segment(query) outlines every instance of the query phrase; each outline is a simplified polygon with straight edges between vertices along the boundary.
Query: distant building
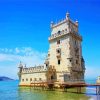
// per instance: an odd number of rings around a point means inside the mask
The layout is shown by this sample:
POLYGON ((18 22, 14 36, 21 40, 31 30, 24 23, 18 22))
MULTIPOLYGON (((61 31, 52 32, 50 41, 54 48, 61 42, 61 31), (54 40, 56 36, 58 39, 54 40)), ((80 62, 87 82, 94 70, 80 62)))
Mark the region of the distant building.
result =
POLYGON ((19 71, 18 73, 20 81, 19 85, 29 85, 33 82, 46 81, 46 82, 51 81, 60 83, 63 82, 67 82, 71 81, 75 82, 80 81, 84 81, 85 66, 84 61, 82 54, 82 47, 81 43, 82 41, 82 37, 79 33, 78 26, 78 21, 75 22, 70 19, 70 16, 68 12, 65 19, 55 24, 52 21, 51 24, 51 36, 48 38, 50 45, 46 60, 45 60, 44 64, 40 66, 36 66, 27 68, 26 66, 24 67, 21 62, 19 66, 19 71))
POLYGON ((98 84, 100 84, 100 76, 98 76, 97 83, 98 84))

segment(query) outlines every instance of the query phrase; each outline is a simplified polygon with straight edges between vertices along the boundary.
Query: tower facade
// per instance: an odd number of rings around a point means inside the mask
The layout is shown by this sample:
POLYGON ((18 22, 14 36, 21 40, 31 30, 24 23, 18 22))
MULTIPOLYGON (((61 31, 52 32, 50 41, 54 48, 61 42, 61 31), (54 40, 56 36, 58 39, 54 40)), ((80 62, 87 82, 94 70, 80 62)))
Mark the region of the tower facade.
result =
MULTIPOLYGON (((85 69, 84 60, 82 56, 82 48, 81 44, 82 40, 82 36, 80 34, 78 30, 78 21, 75 22, 70 19, 70 16, 68 12, 65 19, 55 24, 52 21, 51 24, 51 36, 49 37, 49 41, 50 45, 47 58, 46 61, 46 66, 50 67, 51 65, 56 71, 56 78, 54 75, 54 79, 58 81, 68 82, 66 81, 70 80, 74 81, 77 80, 75 81, 82 80, 80 81, 84 80, 84 75, 85 69)), ((51 74, 51 79, 50 76, 48 80, 52 79, 53 76, 51 74)))

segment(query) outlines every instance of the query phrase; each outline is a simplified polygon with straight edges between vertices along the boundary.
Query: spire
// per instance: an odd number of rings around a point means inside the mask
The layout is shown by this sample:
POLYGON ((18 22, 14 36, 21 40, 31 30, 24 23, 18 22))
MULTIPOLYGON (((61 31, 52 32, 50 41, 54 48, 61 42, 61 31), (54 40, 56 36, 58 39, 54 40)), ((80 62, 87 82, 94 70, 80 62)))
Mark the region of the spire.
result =
POLYGON ((26 68, 26 63, 24 67, 26 68))
POLYGON ((23 68, 22 62, 20 60, 19 68, 23 68))
POLYGON ((68 20, 70 17, 70 15, 68 11, 66 14, 66 19, 68 20))
POLYGON ((50 25, 51 29, 53 25, 54 24, 52 20, 50 25))
POLYGON ((75 24, 78 26, 78 20, 76 20, 75 24))

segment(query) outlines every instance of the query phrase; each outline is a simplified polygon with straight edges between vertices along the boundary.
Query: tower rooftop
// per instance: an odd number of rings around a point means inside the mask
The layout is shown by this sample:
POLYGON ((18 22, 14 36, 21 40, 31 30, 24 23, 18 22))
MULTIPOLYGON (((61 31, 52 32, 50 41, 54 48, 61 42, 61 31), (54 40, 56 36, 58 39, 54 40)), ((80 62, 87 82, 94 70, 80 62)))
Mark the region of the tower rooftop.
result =
POLYGON ((80 40, 82 40, 82 36, 79 34, 78 27, 78 21, 76 21, 78 20, 74 21, 70 19, 70 15, 67 11, 66 16, 66 18, 56 23, 55 24, 52 20, 51 25, 51 36, 49 37, 49 41, 59 38, 66 35, 70 35, 70 34, 74 36, 80 40))
POLYGON ((76 21, 78 20, 74 21, 71 19, 70 18, 70 13, 67 12, 66 14, 66 18, 62 18, 64 19, 57 21, 59 22, 53 23, 55 22, 51 21, 51 28, 54 28, 67 22, 68 23, 69 22, 76 26, 79 26, 77 25, 78 21, 76 21))

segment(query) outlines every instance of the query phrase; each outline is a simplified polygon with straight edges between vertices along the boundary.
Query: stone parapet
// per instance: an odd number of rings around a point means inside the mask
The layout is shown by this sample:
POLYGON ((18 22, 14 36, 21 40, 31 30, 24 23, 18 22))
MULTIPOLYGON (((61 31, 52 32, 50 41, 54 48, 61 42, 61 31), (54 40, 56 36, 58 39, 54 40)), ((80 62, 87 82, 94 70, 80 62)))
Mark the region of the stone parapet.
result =
POLYGON ((33 67, 25 68, 22 69, 22 73, 28 73, 37 72, 46 71, 48 69, 46 67, 41 65, 42 66, 37 66, 33 67))
MULTIPOLYGON (((64 35, 69 34, 69 32, 65 30, 61 30, 63 31, 60 31, 60 33, 56 33, 51 35, 48 39, 50 41, 58 38, 59 37, 66 36, 64 35)), ((82 36, 78 33, 74 32, 70 30, 70 34, 76 37, 76 38, 80 38, 78 39, 82 40, 82 36)))
POLYGON ((57 38, 65 35, 66 34, 68 34, 68 32, 61 31, 60 33, 56 33, 51 35, 48 39, 50 41, 57 38))

